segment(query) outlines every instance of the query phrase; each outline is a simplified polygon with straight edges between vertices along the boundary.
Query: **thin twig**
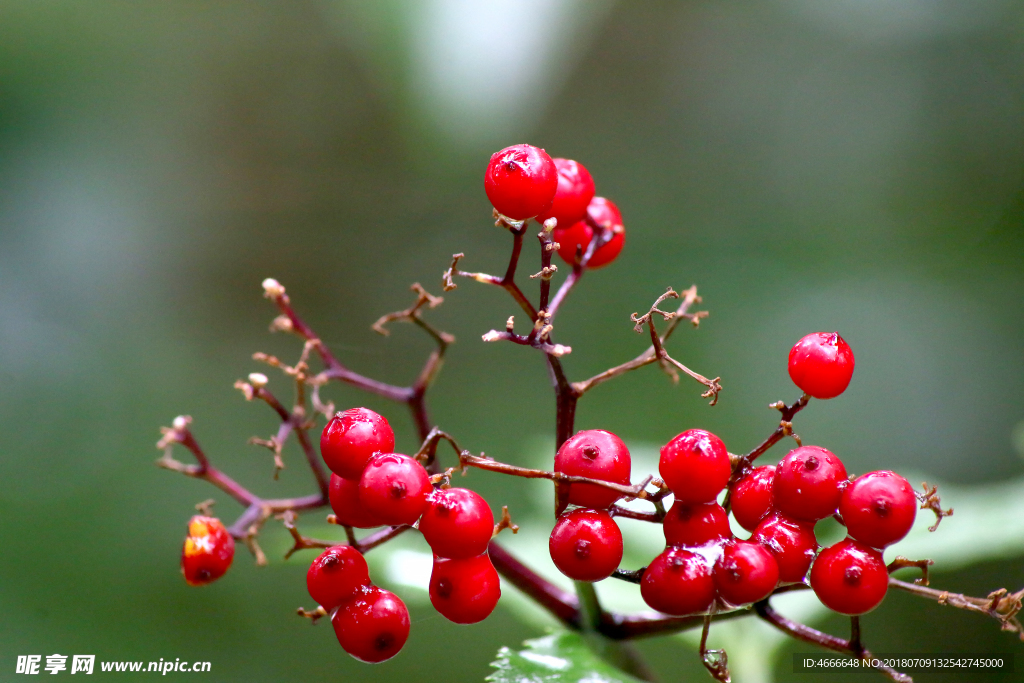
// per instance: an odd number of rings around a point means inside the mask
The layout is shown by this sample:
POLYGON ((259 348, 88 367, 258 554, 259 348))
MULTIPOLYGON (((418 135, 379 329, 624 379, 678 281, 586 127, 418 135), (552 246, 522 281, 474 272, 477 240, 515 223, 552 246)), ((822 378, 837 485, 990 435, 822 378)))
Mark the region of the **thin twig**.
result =
POLYGON ((711 621, 711 615, 705 615, 703 619, 703 625, 701 638, 699 648, 699 653, 701 657, 702 663, 709 672, 713 678, 721 683, 730 683, 731 679, 728 667, 728 657, 725 649, 708 649, 706 647, 711 621))

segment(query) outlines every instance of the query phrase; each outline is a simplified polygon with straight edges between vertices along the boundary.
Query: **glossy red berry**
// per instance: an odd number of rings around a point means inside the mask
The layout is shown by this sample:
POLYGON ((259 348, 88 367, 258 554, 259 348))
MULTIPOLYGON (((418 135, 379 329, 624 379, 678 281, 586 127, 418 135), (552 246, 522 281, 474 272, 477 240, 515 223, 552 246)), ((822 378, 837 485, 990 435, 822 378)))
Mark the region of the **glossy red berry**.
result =
POLYGON ((731 533, 728 516, 723 507, 716 502, 688 504, 676 501, 667 513, 663 522, 663 530, 667 545, 698 546, 731 537, 731 533))
POLYGON ((356 659, 370 663, 382 662, 393 657, 401 650, 408 638, 410 623, 408 611, 402 600, 389 591, 373 586, 365 586, 353 598, 341 605, 333 617, 332 622, 337 637, 343 649, 356 659))
POLYGON ((594 196, 595 190, 593 179, 585 167, 574 160, 555 158, 553 160, 557 170, 558 181, 556 193, 550 207, 536 217, 537 222, 543 223, 550 218, 555 218, 558 226, 567 227, 584 219, 587 214, 587 208, 594 196))
POLYGON ((612 262, 623 249, 625 238, 625 230, 620 212, 613 202, 602 197, 594 197, 587 208, 587 219, 555 229, 552 234, 553 240, 559 244, 559 256, 567 263, 571 265, 575 263, 578 249, 581 255, 585 254, 595 234, 594 225, 598 226, 599 231, 611 230, 611 238, 595 250, 587 264, 589 268, 599 268, 612 262))
POLYGON ((723 599, 734 605, 748 604, 759 601, 772 593, 779 581, 779 567, 773 555, 757 542, 734 540, 724 544, 723 553, 714 567, 714 581, 719 594, 723 599))
POLYGON ((234 551, 234 540, 219 519, 202 515, 196 515, 190 520, 182 551, 181 566, 186 582, 190 585, 196 586, 210 583, 221 577, 228 569, 232 563, 234 551))
POLYGON ((887 591, 888 583, 888 572, 880 552, 852 539, 846 539, 821 551, 811 568, 810 585, 821 602, 834 611, 848 615, 858 615, 871 611, 881 603, 887 591))
POLYGON ((379 453, 391 453, 394 449, 394 434, 386 419, 375 412, 366 408, 352 408, 336 415, 329 421, 322 432, 320 445, 322 458, 330 470, 341 477, 358 480, 370 458, 379 453))
POLYGON ((788 453, 777 466, 773 483, 774 507, 787 516, 802 520, 815 521, 832 515, 836 512, 844 487, 849 483, 846 470, 839 458, 826 449, 816 446, 803 446, 788 453))
POLYGON ((730 500, 731 509, 734 517, 741 527, 749 531, 753 531, 759 523, 769 512, 772 506, 772 490, 775 473, 775 466, 761 466, 755 468, 746 474, 731 487, 730 500))
POLYGON ((654 609, 667 614, 680 616, 706 612, 710 607, 715 597, 715 588, 711 561, 700 554, 679 547, 670 547, 653 560, 645 571, 641 581, 641 595, 646 604, 654 609))
POLYGON ((820 332, 810 334, 802 338, 790 351, 788 365, 790 377, 801 390, 813 397, 821 399, 828 399, 840 395, 848 386, 855 368, 854 354, 846 342, 837 332, 828 333, 820 332))
POLYGON ((342 478, 332 472, 329 488, 329 500, 338 524, 362 529, 383 526, 384 522, 375 516, 359 501, 359 480, 342 478))
MULTIPOLYGON (((631 460, 628 448, 617 436, 604 430, 588 430, 579 432, 564 443, 555 456, 554 470, 565 474, 579 476, 626 485, 630 483, 631 460)), ((570 484, 569 503, 589 508, 600 509, 609 507, 622 495, 617 492, 591 484, 570 484)))
POLYGON ((524 220, 535 216, 550 207, 559 184, 557 166, 545 151, 527 144, 521 144, 508 147, 492 155, 485 174, 485 191, 494 208, 501 214, 513 220, 524 220))
POLYGON ((569 578, 580 581, 598 581, 609 577, 618 568, 623 552, 623 539, 618 525, 606 511, 578 509, 560 516, 553 529, 549 541, 549 549, 552 560, 558 569, 569 578))
POLYGON ((367 465, 360 480, 359 499, 372 515, 390 525, 412 525, 421 516, 428 504, 428 497, 433 491, 427 472, 421 464, 408 456, 391 453, 374 456, 367 465))
POLYGON ((674 495, 676 500, 688 503, 702 503, 714 500, 728 482, 731 474, 731 466, 726 448, 717 436, 701 429, 691 429, 678 435, 660 449, 659 473, 674 495))
POLYGON ((432 604, 438 612, 451 621, 460 624, 470 624, 480 622, 492 613, 500 597, 500 582, 499 577, 487 553, 474 557, 462 559, 447 559, 435 557, 429 585, 429 596, 432 604))
POLYGON ((845 488, 839 504, 839 512, 851 536, 855 539, 875 548, 883 548, 904 538, 913 526, 917 507, 917 500, 913 489, 907 480, 892 471, 876 471, 862 475, 845 488))
POLYGON ((818 545, 814 534, 812 522, 803 522, 790 519, 777 514, 773 514, 763 519, 754 531, 750 540, 759 543, 771 553, 777 562, 780 582, 790 583, 803 581, 818 549, 818 545))
POLYGON ((461 487, 436 491, 431 497, 429 503, 420 520, 419 529, 435 555, 445 558, 466 558, 478 556, 486 551, 494 530, 494 520, 492 512, 486 501, 473 491, 461 487))
POLYGON ((332 609, 354 596, 361 588, 370 584, 368 566, 361 553, 351 546, 345 545, 338 545, 326 549, 322 554, 313 561, 307 573, 307 588, 311 597, 327 610, 332 609))

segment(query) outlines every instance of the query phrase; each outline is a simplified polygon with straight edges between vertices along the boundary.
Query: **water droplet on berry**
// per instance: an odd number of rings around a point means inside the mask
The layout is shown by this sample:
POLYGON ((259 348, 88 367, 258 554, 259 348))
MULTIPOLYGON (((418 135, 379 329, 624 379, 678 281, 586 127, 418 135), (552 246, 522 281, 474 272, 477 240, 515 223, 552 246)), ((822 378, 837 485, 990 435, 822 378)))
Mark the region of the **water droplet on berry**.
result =
POLYGON ((809 471, 812 471, 817 469, 819 465, 819 461, 817 457, 812 455, 804 461, 804 468, 809 471))

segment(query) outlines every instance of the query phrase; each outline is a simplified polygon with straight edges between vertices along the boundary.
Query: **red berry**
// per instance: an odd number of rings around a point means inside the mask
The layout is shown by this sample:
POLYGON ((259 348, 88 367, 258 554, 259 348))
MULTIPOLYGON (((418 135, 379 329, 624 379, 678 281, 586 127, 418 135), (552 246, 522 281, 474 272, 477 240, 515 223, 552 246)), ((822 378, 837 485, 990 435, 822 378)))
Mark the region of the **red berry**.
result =
POLYGON ((728 453, 722 441, 715 435, 701 429, 691 429, 678 435, 660 449, 659 471, 662 478, 673 492, 676 501, 688 503, 702 503, 712 501, 727 484, 731 474, 731 468, 728 453))
POLYGON ((911 529, 916 515, 917 503, 915 493, 907 480, 892 471, 876 471, 862 475, 845 488, 839 504, 839 512, 852 537, 872 547, 883 548, 904 538, 911 529))
POLYGON ((374 586, 366 586, 337 610, 332 619, 332 624, 339 642, 344 650, 356 659, 370 663, 382 662, 396 655, 403 647, 408 637, 410 626, 408 610, 400 598, 388 591, 374 586))
POLYGON ((889 577, 886 566, 879 551, 851 539, 846 539, 821 551, 811 568, 810 585, 821 602, 834 611, 848 615, 858 615, 871 611, 881 603, 887 591, 889 577))
POLYGON ((669 547, 647 566, 641 581, 641 595, 646 604, 652 608, 667 614, 679 616, 707 612, 716 596, 711 561, 699 554, 679 547, 669 547))
POLYGON ((663 522, 663 530, 667 545, 698 546, 730 537, 731 532, 727 514, 722 506, 715 502, 688 504, 677 501, 669 510, 663 522))
POLYGON ((390 453, 374 456, 369 462, 360 480, 359 491, 359 500, 372 515, 391 525, 411 525, 420 517, 428 504, 428 497, 433 491, 427 472, 419 462, 405 455, 390 453))
POLYGON ((307 588, 311 597, 326 609, 330 610, 352 597, 363 587, 370 584, 367 564, 361 553, 351 546, 345 545, 338 545, 326 549, 322 554, 313 561, 307 573, 307 588))
POLYGON ((779 567, 772 554, 756 542, 734 540, 725 544, 722 556, 715 565, 714 574, 715 584, 721 597, 734 605, 741 605, 756 602, 770 595, 778 583, 779 577, 779 567))
POLYGON ((837 332, 828 333, 820 332, 810 334, 802 338, 790 351, 788 365, 790 377, 801 390, 813 397, 821 399, 828 399, 838 396, 847 388, 855 368, 854 354, 846 342, 837 332))
POLYGON ((606 511, 578 509, 560 516, 553 529, 549 541, 549 549, 552 560, 558 569, 569 578, 580 581, 597 581, 607 578, 618 568, 623 552, 623 542, 621 532, 617 524, 606 511))
POLYGON ((595 190, 593 179, 585 167, 574 160, 556 158, 552 159, 557 169, 557 188, 551 207, 535 217, 540 224, 551 218, 557 218, 557 226, 567 227, 586 218, 588 206, 594 196, 595 190))
POLYGON ((785 515, 797 519, 814 521, 831 516, 836 512, 844 487, 849 483, 846 470, 839 458, 826 449, 816 446, 804 446, 793 450, 783 458, 777 466, 773 485, 774 507, 785 515))
POLYGON ((335 514, 338 524, 362 529, 383 526, 385 523, 369 512, 359 499, 359 480, 342 478, 332 473, 330 480, 329 493, 330 504, 335 514))
POLYGON ((550 207, 559 184, 557 167, 545 151, 527 144, 521 144, 508 147, 492 155, 485 174, 485 191, 494 208, 501 214, 513 220, 524 220, 535 216, 550 207))
POLYGON ((587 219, 555 229, 552 234, 553 240, 559 244, 558 254, 567 264, 575 264, 577 249, 584 255, 596 231, 592 225, 598 225, 599 230, 609 229, 612 233, 611 239, 595 250, 587 264, 589 268, 598 268, 612 262, 619 254, 624 246, 625 232, 620 212, 613 202, 602 197, 594 197, 587 209, 587 219))
POLYGON ((196 514, 189 522, 187 536, 183 545, 181 566, 186 582, 190 585, 196 586, 210 583, 221 577, 228 569, 232 563, 234 551, 234 540, 219 519, 196 514))
POLYGON ((452 488, 435 492, 420 520, 419 529, 436 556, 447 558, 463 558, 474 557, 485 552, 494 532, 494 519, 491 509, 483 498, 471 490, 460 488, 452 488))
POLYGON ((745 475, 731 487, 730 502, 733 515, 739 525, 749 531, 753 531, 770 510, 772 506, 772 490, 775 473, 775 466, 761 466, 753 469, 745 475))
POLYGON ((394 434, 385 418, 373 411, 366 408, 352 408, 336 415, 329 421, 322 432, 320 445, 322 458, 332 472, 342 477, 358 480, 370 458, 379 453, 391 453, 394 449, 394 434))
POLYGON ((450 621, 461 624, 470 624, 479 622, 489 616, 496 606, 501 594, 499 577, 488 556, 486 553, 474 557, 461 559, 447 559, 435 557, 429 587, 430 601, 437 611, 450 621))
MULTIPOLYGON (((626 485, 630 484, 631 458, 627 447, 617 436, 604 430, 588 430, 579 432, 564 443, 555 456, 554 470, 568 475, 580 476, 626 485)), ((569 504, 596 509, 608 508, 622 495, 612 490, 591 484, 574 483, 570 485, 569 504)))
POLYGON ((790 583, 803 581, 818 549, 818 545, 813 530, 813 523, 793 520, 777 514, 764 518, 754 531, 750 540, 761 544, 775 557, 779 570, 779 581, 786 583, 790 583))

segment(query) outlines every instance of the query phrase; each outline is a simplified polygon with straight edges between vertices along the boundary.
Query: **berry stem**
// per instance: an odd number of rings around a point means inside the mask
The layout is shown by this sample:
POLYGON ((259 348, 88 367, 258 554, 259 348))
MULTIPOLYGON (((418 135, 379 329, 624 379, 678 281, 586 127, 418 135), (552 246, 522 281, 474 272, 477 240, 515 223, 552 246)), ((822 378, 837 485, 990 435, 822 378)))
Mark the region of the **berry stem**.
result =
POLYGON ((713 678, 721 683, 729 683, 731 679, 728 667, 728 658, 725 649, 713 649, 709 650, 706 646, 710 628, 711 620, 711 614, 703 616, 703 625, 701 638, 699 648, 699 652, 703 664, 713 678))
POLYGON ((491 541, 488 547, 489 556, 496 569, 506 580, 531 598, 570 628, 577 629, 581 628, 579 609, 579 601, 577 596, 554 585, 526 566, 507 550, 495 541, 491 541))
POLYGON ((322 375, 325 379, 335 379, 389 399, 401 402, 409 402, 413 392, 409 387, 399 387, 368 378, 350 370, 339 361, 320 340, 310 327, 301 319, 291 306, 290 300, 284 288, 274 281, 271 287, 264 283, 265 294, 281 311, 287 323, 277 319, 272 329, 291 331, 312 345, 326 368, 322 375))
POLYGON ((573 581, 580 606, 580 620, 582 631, 594 631, 598 630, 603 619, 603 610, 593 583, 584 581, 573 581))
POLYGON ((986 597, 973 597, 932 588, 914 583, 909 583, 890 577, 889 586, 922 597, 936 601, 940 605, 953 607, 986 615, 1000 621, 1002 630, 1017 633, 1020 639, 1024 642, 1024 629, 1018 618, 1024 596, 1024 588, 1012 594, 1004 588, 992 592, 986 597))
POLYGON ((604 231, 600 229, 598 238, 591 241, 584 253, 576 252, 580 256, 573 265, 572 271, 560 287, 555 296, 549 308, 549 313, 552 320, 565 299, 586 270, 587 265, 596 250, 610 239, 610 234, 606 236, 604 231))
MULTIPOLYGON (((777 612, 768 604, 770 600, 766 599, 754 604, 754 608, 759 617, 779 630, 793 638, 837 652, 857 656, 863 658, 872 658, 871 653, 859 644, 859 625, 855 632, 858 642, 852 640, 845 640, 822 632, 800 623, 790 620, 777 612)), ((871 666, 878 670, 897 683, 912 683, 912 679, 908 676, 885 665, 880 660, 870 659, 871 666)))
POLYGON ((460 465, 526 478, 541 478, 564 484, 588 484, 603 487, 617 492, 628 498, 645 498, 645 487, 653 480, 650 475, 636 485, 625 485, 582 476, 566 474, 562 472, 549 471, 529 468, 503 463, 489 458, 473 455, 467 451, 461 451, 460 456, 460 465))
MULTIPOLYGON (((574 392, 580 396, 602 383, 631 371, 658 361, 656 349, 653 345, 632 360, 604 371, 586 380, 573 383, 574 392)), ((701 301, 695 285, 681 293, 682 300, 679 306, 668 320, 668 325, 665 332, 659 337, 660 344, 664 345, 676 328, 681 320, 695 315, 698 320, 707 314, 701 311, 692 315, 688 313, 689 309, 693 304, 701 301)))

